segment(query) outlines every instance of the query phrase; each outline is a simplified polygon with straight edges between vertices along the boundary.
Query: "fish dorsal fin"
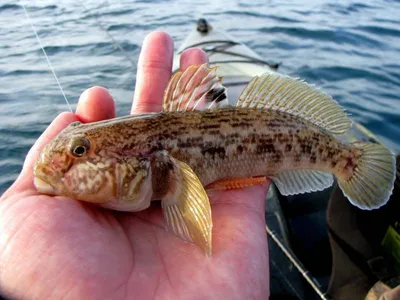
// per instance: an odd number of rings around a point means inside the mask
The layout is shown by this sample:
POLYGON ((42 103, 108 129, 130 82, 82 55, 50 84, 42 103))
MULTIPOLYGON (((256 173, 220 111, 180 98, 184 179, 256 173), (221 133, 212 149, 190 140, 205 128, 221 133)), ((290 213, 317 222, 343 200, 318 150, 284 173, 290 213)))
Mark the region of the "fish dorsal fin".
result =
POLYGON ((203 64, 199 66, 190 66, 184 71, 175 73, 170 80, 164 95, 163 104, 163 111, 175 111, 198 110, 222 107, 228 105, 226 89, 221 83, 221 78, 217 76, 216 68, 208 68, 206 64, 203 64))
POLYGON ((289 113, 303 118, 310 122, 319 126, 334 134, 343 134, 350 128, 351 122, 344 110, 338 103, 327 94, 303 81, 286 76, 273 74, 262 74, 264 75, 254 77, 244 89, 240 95, 236 106, 240 107, 269 109, 289 113))
POLYGON ((333 176, 332 174, 319 171, 309 170, 297 170, 293 171, 288 171, 282 172, 270 177, 276 185, 281 194, 286 196, 311 192, 320 191, 331 186, 333 183, 333 176))

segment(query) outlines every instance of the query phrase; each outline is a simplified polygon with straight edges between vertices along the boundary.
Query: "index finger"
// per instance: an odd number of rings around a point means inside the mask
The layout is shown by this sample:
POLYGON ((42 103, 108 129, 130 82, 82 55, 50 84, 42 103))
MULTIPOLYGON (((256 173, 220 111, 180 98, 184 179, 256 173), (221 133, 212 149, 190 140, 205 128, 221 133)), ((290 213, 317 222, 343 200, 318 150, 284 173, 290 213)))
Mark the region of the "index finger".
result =
POLYGON ((164 91, 171 76, 173 56, 173 39, 166 33, 158 31, 151 33, 145 38, 139 59, 133 105, 130 113, 156 112, 161 110, 164 91))

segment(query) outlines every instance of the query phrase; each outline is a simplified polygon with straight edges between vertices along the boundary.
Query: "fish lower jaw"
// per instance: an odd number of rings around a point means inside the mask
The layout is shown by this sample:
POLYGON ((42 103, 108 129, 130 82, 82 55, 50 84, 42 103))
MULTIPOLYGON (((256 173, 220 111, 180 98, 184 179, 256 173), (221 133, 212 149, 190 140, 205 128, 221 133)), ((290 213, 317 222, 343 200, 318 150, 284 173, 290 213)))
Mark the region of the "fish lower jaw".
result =
POLYGON ((34 180, 34 184, 37 190, 41 193, 51 195, 55 195, 57 194, 56 191, 50 184, 43 180, 37 177, 35 177, 34 180))

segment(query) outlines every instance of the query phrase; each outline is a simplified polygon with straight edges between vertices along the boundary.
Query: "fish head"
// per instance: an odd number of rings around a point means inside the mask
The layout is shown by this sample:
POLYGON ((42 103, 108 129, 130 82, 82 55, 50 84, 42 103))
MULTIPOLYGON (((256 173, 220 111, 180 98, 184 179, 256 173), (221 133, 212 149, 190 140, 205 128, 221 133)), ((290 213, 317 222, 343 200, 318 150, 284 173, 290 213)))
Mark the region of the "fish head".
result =
POLYGON ((112 176, 115 166, 115 159, 100 155, 96 146, 96 139, 79 128, 80 123, 72 123, 48 144, 42 150, 34 167, 34 185, 39 192, 44 194, 60 196, 65 196, 76 199, 96 203, 106 202, 115 197, 114 181, 112 176))

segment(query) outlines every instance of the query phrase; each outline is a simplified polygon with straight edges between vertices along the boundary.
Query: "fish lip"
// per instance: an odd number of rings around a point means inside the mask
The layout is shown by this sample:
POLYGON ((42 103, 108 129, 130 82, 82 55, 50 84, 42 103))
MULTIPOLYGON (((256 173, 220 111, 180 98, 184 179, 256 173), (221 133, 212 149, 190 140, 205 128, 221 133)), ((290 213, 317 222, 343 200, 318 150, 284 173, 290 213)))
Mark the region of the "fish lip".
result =
POLYGON ((35 165, 34 170, 34 184, 37 190, 41 193, 51 195, 57 195, 59 191, 59 189, 52 184, 47 180, 45 179, 47 175, 51 174, 55 174, 56 172, 54 169, 48 166, 45 166, 39 163, 35 165))
POLYGON ((34 180, 34 184, 37 190, 41 193, 52 195, 55 195, 56 193, 56 188, 46 181, 39 176, 35 176, 34 180))

